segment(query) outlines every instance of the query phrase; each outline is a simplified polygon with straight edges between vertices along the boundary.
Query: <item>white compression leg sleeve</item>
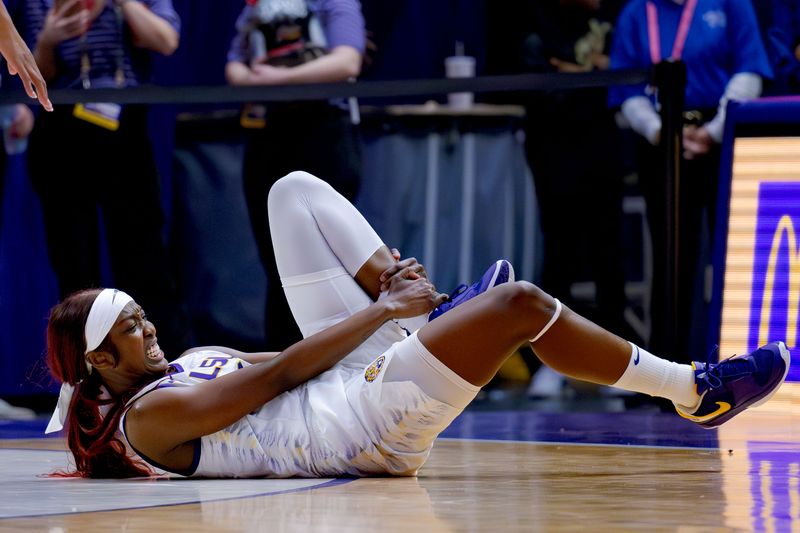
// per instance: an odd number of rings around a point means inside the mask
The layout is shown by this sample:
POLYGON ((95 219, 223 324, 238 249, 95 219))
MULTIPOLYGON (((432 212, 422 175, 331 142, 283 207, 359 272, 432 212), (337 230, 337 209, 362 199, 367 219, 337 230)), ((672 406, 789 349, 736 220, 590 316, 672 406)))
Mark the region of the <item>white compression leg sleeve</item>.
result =
MULTIPOLYGON (((292 313, 304 337, 326 328, 368 306, 372 301, 352 278, 383 243, 369 223, 353 205, 325 182, 308 173, 299 171, 291 173, 277 182, 270 191, 268 202, 269 219, 277 265, 292 313)), ((404 329, 414 332, 427 322, 427 315, 397 321, 404 329)))
POLYGON ((341 320, 370 304, 372 300, 358 285, 352 277, 383 243, 381 239, 355 207, 328 184, 306 172, 293 172, 277 182, 270 191, 268 201, 269 221, 278 269, 292 313, 304 336, 308 336, 341 320))
POLYGON ((308 173, 299 171, 290 173, 275 184, 270 191, 268 201, 269 220, 279 273, 282 278, 317 272, 343 266, 352 277, 383 243, 379 236, 356 208, 328 184, 308 173))
POLYGON ((340 266, 335 268, 307 274, 282 278, 282 284, 293 316, 304 338, 323 330, 345 319, 370 305, 371 300, 345 269, 340 266))

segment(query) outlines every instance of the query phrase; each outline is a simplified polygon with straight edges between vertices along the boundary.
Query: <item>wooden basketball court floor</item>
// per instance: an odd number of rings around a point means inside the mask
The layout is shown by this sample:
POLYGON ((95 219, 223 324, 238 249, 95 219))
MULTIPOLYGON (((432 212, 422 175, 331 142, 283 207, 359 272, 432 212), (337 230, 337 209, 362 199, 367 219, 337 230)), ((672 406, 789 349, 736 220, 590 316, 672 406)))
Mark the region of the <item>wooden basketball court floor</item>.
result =
POLYGON ((88 532, 93 531, 380 531, 446 532, 455 531, 757 531, 800 532, 800 403, 797 396, 781 399, 740 416, 717 430, 702 430, 672 414, 656 412, 598 413, 556 413, 468 410, 438 439, 428 462, 416 478, 391 478, 300 480, 198 480, 176 479, 111 481, 47 478, 42 475, 69 464, 62 439, 38 439, 45 422, 0 424, 0 531, 88 532))

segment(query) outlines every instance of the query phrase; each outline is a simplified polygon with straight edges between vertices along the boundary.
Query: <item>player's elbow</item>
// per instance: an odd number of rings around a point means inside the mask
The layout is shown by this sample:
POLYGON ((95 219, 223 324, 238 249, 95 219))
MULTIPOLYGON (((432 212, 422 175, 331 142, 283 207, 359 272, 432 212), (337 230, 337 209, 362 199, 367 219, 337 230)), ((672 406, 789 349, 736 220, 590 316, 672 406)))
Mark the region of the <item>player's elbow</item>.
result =
POLYGON ((163 38, 160 47, 158 51, 161 55, 168 56, 172 55, 178 48, 180 39, 178 33, 173 31, 174 32, 168 32, 163 38))
POLYGON ((363 61, 361 53, 353 47, 347 46, 341 46, 334 49, 333 53, 339 57, 341 71, 343 79, 347 79, 356 78, 360 75, 363 61))

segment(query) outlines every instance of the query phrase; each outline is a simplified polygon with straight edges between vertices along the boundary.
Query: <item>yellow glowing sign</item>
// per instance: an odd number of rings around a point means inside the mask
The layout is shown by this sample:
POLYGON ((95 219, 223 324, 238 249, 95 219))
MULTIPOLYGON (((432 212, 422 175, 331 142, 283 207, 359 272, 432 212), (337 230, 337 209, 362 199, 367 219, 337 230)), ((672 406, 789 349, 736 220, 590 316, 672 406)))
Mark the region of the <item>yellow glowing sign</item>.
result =
MULTIPOLYGON (((731 185, 721 313, 720 352, 723 356, 746 353, 770 341, 783 340, 791 348, 793 361, 787 379, 790 383, 800 381, 800 350, 797 346, 800 314, 800 187, 800 138, 762 138, 739 138, 735 140, 731 185)), ((781 392, 789 392, 785 385, 781 392)))
POLYGON ((777 265, 778 255, 783 234, 787 235, 788 244, 789 280, 788 300, 786 322, 786 336, 785 341, 787 346, 796 347, 797 329, 798 305, 800 301, 800 256, 798 252, 795 233, 792 220, 790 215, 782 215, 773 236, 768 263, 762 302, 758 344, 762 345, 770 342, 769 331, 771 311, 774 295, 774 284, 777 265))

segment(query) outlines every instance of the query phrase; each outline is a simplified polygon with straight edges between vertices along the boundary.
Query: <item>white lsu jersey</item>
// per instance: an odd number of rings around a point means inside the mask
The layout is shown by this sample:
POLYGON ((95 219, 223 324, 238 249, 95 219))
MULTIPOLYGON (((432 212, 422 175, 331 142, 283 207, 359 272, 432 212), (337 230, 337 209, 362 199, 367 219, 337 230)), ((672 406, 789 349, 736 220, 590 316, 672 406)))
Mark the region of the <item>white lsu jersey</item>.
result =
MULTIPOLYGON (((363 476, 379 474, 414 475, 427 459, 436 436, 457 416, 460 410, 430 397, 411 381, 383 382, 385 368, 391 364, 396 344, 380 355, 373 353, 366 359, 370 364, 338 364, 323 374, 275 398, 231 425, 215 433, 201 437, 196 445, 194 463, 190 471, 177 473, 190 476, 209 477, 327 477, 345 475, 363 476)), ((171 363, 174 372, 146 386, 130 400, 128 407, 138 398, 159 388, 197 386, 250 364, 240 359, 214 351, 199 351, 184 356, 171 363)), ((142 456, 144 461, 159 469, 164 467, 142 456)), ((119 426, 124 437, 124 415, 119 426)))

